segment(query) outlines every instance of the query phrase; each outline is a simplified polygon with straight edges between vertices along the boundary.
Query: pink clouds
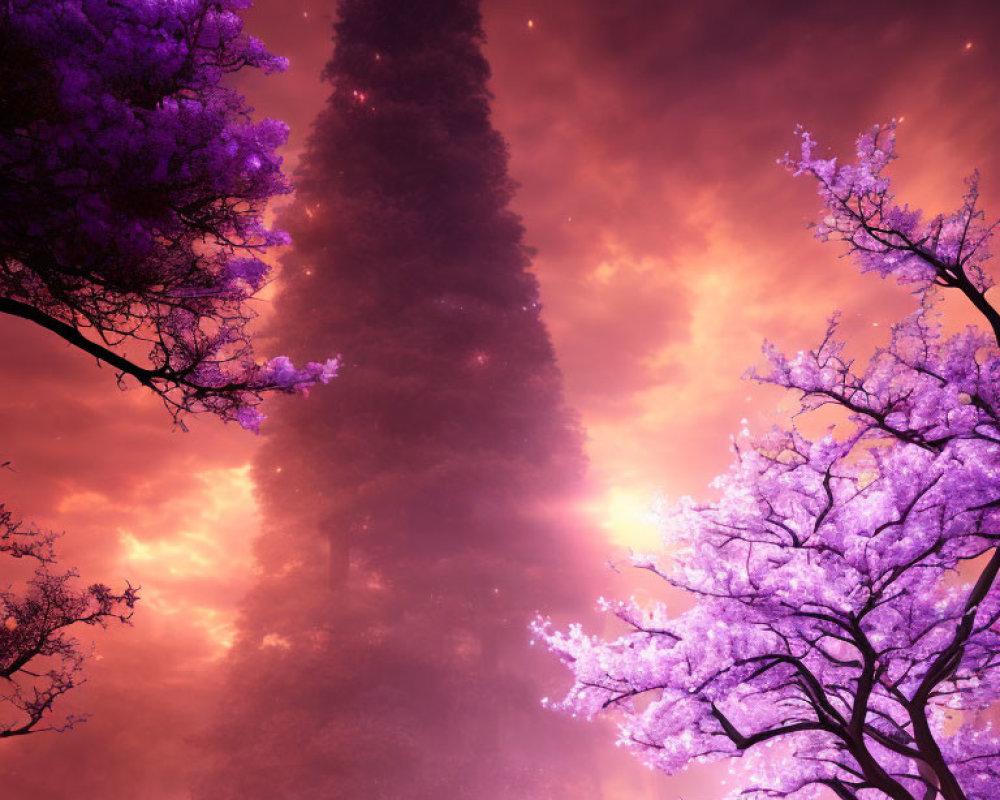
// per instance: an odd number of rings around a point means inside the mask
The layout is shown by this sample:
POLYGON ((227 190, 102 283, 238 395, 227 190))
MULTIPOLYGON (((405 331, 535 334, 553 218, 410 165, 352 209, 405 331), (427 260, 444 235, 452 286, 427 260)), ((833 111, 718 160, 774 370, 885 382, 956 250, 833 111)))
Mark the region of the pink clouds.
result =
POLYGON ((972 3, 946 11, 885 6, 860 13, 860 4, 820 10, 782 2, 750 7, 730 4, 592 3, 539 7, 525 1, 487 6, 498 124, 512 140, 512 174, 523 184, 514 205, 526 218, 549 320, 571 395, 592 434, 591 452, 615 449, 614 465, 594 456, 595 472, 620 473, 627 457, 649 475, 648 483, 693 490, 724 463, 726 435, 756 405, 743 402, 759 392, 737 382, 765 337, 806 345, 835 306, 879 315, 886 301, 900 308, 906 297, 849 274, 803 230, 817 204, 808 188, 796 185, 773 161, 794 144, 793 125, 803 121, 840 146, 873 121, 903 114, 902 152, 933 146, 932 168, 918 155, 902 162, 903 186, 912 177, 930 200, 948 207, 961 188, 960 176, 978 162, 987 170, 995 157, 985 145, 1000 124, 995 116, 982 113, 993 51, 963 48, 972 31, 996 26, 996 20, 972 3), (610 248, 625 255, 618 269, 607 269, 610 248), (684 477, 669 465, 684 452, 684 477), (933 113, 944 104, 957 105, 954 116, 933 113), (981 142, 975 155, 957 141, 981 142), (633 440, 630 457, 623 454, 622 438, 633 440), (662 448, 649 448, 651 437, 663 440, 662 448), (656 265, 652 275, 643 274, 643 263, 656 265), (537 24, 529 31, 522 22, 531 16, 537 24))

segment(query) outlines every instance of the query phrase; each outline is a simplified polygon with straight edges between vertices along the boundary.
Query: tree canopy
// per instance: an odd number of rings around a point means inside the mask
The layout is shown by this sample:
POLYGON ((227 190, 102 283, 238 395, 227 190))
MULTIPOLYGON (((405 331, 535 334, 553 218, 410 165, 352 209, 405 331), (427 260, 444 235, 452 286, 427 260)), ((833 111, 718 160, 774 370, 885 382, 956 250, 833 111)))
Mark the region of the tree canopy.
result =
POLYGON ((898 800, 989 800, 1000 778, 1000 741, 986 719, 1000 692, 1000 592, 995 584, 1000 567, 1000 316, 985 295, 992 282, 984 267, 993 230, 978 207, 978 176, 971 176, 959 211, 929 219, 893 199, 885 169, 895 156, 895 122, 859 137, 855 165, 817 157, 810 135, 801 131, 801 154, 782 160, 792 171, 815 178, 826 209, 816 235, 845 241, 856 265, 914 289, 921 307, 892 328, 891 338, 863 367, 847 357, 835 317, 818 347, 790 357, 767 345, 767 368, 750 377, 797 393, 801 415, 832 406, 844 412, 843 421, 821 436, 810 436, 797 424, 734 440, 734 466, 715 483, 719 499, 707 504, 688 499, 662 511, 667 553, 632 559, 697 599, 689 611, 671 616, 662 604, 603 603, 631 629, 611 642, 588 636, 577 625, 562 633, 540 618, 534 630, 571 668, 576 682, 560 707, 582 714, 618 713, 622 742, 651 765, 672 773, 694 762, 748 756, 739 792, 753 798, 818 797, 830 789, 843 800, 882 797, 898 800), (947 335, 936 310, 944 292, 959 293, 986 318, 989 332, 972 327, 947 335))
MULTIPOLYGON (((336 374, 336 358, 297 369, 286 356, 257 362, 248 325, 254 314, 251 302, 266 281, 270 267, 260 258, 269 246, 286 243, 288 237, 264 224, 266 202, 289 191, 276 150, 286 139, 286 126, 273 120, 253 121, 244 97, 224 82, 225 75, 250 67, 274 73, 286 64, 242 31, 240 0, 123 0, 9 0, 0 11, 0 312, 37 324, 115 370, 121 383, 133 379, 157 394, 179 423, 185 413, 210 412, 256 431, 263 416, 256 408, 265 392, 296 392, 336 374)), ((53 536, 22 525, 0 504, 0 551, 9 583, 0 593, 0 738, 71 726, 77 718, 48 723, 53 702, 80 682, 85 651, 68 633, 69 627, 130 620, 138 594, 130 584, 118 594, 99 582, 78 590, 75 571, 57 569, 53 536), (20 573, 9 559, 22 559, 34 567, 20 573)))
POLYGON ((180 0, 168 3, 104 0, 12 0, 0 9, 0 238, 0 311, 32 321, 157 393, 177 418, 185 412, 208 411, 256 430, 261 417, 255 407, 264 391, 294 391, 333 377, 335 360, 295 368, 284 356, 258 364, 247 324, 254 315, 250 301, 266 281, 269 269, 260 256, 267 247, 287 242, 287 236, 266 226, 263 215, 267 200, 289 191, 276 150, 287 138, 284 124, 271 119, 254 122, 243 96, 224 81, 226 75, 248 67, 274 73, 286 64, 241 30, 241 0, 180 0))
MULTIPOLYGON (((86 652, 68 630, 77 625, 105 626, 113 620, 129 624, 139 592, 130 584, 120 593, 99 582, 84 589, 75 588, 76 571, 56 569, 55 536, 23 525, 0 504, 0 558, 21 560, 33 566, 23 576, 23 591, 19 593, 9 586, 0 589, 0 691, 0 739, 44 731, 65 730, 85 718, 75 714, 52 723, 50 716, 54 702, 81 682, 86 652)), ((4 576, 10 580, 12 573, 9 561, 4 576)))

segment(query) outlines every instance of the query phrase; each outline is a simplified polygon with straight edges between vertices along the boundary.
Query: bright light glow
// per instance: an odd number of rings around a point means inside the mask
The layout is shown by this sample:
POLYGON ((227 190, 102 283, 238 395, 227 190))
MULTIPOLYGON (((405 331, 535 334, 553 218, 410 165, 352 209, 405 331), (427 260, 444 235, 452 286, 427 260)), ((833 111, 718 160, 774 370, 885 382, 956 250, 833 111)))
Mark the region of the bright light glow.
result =
POLYGON ((205 642, 206 649, 213 658, 220 657, 232 645, 235 634, 236 606, 254 576, 254 564, 250 547, 259 525, 257 505, 253 497, 249 463, 238 467, 212 469, 195 473, 195 486, 171 504, 172 517, 167 520, 154 510, 128 509, 135 521, 119 529, 120 571, 141 586, 142 612, 156 615, 154 623, 183 620, 185 629, 196 632, 205 642))
POLYGON ((592 499, 586 506, 587 511, 605 531, 609 541, 618 546, 632 548, 638 550, 656 550, 660 544, 660 535, 653 504, 655 497, 655 488, 627 488, 620 486, 611 486, 606 491, 592 499))

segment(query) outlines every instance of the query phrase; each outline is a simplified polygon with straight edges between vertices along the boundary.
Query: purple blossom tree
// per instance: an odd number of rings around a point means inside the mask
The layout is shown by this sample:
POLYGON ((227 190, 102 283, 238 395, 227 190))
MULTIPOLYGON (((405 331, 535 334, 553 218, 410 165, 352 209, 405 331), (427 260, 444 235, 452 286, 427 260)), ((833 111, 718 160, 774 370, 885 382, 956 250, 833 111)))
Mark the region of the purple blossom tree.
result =
POLYGON ((34 568, 24 577, 21 594, 8 587, 0 592, 0 739, 48 730, 65 730, 85 718, 76 715, 67 717, 60 723, 49 723, 49 714, 55 701, 82 681, 82 669, 86 654, 79 642, 68 634, 68 628, 77 625, 103 626, 114 620, 129 624, 138 594, 130 584, 119 594, 103 584, 93 584, 83 590, 73 588, 76 572, 55 570, 54 536, 26 528, 12 518, 11 512, 0 505, 0 556, 34 562, 34 568))
POLYGON ((284 124, 271 119, 253 123, 244 97, 223 83, 224 76, 247 67, 279 72, 286 62, 269 54, 259 41, 242 33, 238 10, 250 3, 240 0, 179 0, 163 3, 134 0, 12 0, 0 7, 0 248, 0 311, 34 322, 159 395, 177 419, 185 412, 208 411, 256 430, 262 416, 255 410, 263 392, 295 392, 335 374, 335 359, 296 369, 284 358, 258 364, 246 325, 254 315, 249 302, 266 281, 269 266, 259 257, 267 247, 288 241, 284 234, 267 228, 262 215, 268 200, 289 190, 275 151, 287 138, 284 124))
MULTIPOLYGON (((244 97, 224 84, 225 76, 247 67, 274 73, 286 65, 241 31, 240 0, 10 0, 0 6, 0 310, 39 325, 115 370, 121 385, 133 380, 155 392, 180 424, 187 413, 210 412, 255 431, 263 417, 256 408, 265 392, 299 392, 336 374, 336 359, 298 369, 284 356, 258 363, 247 326, 254 315, 250 302, 267 279, 269 267, 260 257, 269 246, 286 243, 285 234, 269 229, 262 218, 268 200, 289 191, 276 150, 286 139, 286 126, 271 119, 253 123, 244 97)), ((119 594, 101 584, 74 589, 75 573, 56 570, 52 536, 20 527, 0 505, 0 554, 5 566, 0 605, 0 738, 72 726, 73 718, 58 726, 46 723, 54 701, 79 683, 84 652, 67 633, 68 627, 129 620, 138 595, 130 585, 119 594), (18 577, 12 557, 35 562, 36 568, 18 577)))
POLYGON ((819 347, 790 358, 766 346, 767 369, 750 377, 797 392, 803 414, 831 406, 843 411, 844 422, 815 439, 796 426, 736 440, 734 465, 716 484, 720 499, 707 505, 686 500, 662 513, 669 552, 661 557, 635 557, 632 562, 695 596, 693 607, 678 615, 629 603, 604 603, 630 630, 612 642, 589 637, 577 626, 558 633, 542 618, 534 629, 569 666, 577 681, 560 707, 584 715, 616 713, 623 743, 650 765, 672 774, 692 763, 746 757, 736 794, 752 798, 836 796, 842 800, 995 800, 1000 782, 1000 740, 987 719, 1000 693, 1000 361, 1000 315, 985 295, 992 282, 983 268, 993 227, 984 223, 974 174, 958 212, 930 219, 893 200, 884 170, 894 157, 894 123, 859 137, 856 165, 818 158, 810 135, 801 132, 801 154, 782 163, 816 180, 826 208, 817 236, 844 240, 861 269, 892 277, 916 290, 919 310, 893 327, 891 339, 862 369, 845 356, 834 319, 819 347), (945 335, 934 309, 945 292, 962 295, 988 320, 989 333, 970 327, 953 335, 945 335))

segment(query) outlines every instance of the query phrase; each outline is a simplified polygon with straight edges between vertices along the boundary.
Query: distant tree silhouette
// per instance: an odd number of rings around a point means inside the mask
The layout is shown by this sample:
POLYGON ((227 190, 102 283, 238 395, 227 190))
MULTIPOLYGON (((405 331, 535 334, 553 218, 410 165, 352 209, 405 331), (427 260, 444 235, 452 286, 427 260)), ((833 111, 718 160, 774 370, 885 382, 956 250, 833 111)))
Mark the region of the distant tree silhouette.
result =
POLYGON ((212 748, 220 761, 196 794, 205 798, 435 798, 588 798, 595 791, 562 754, 567 741, 575 741, 574 762, 586 752, 587 738, 539 709, 539 688, 520 663, 530 656, 525 625, 539 606, 579 607, 588 543, 564 513, 585 468, 578 422, 566 406, 519 219, 507 206, 513 192, 503 138, 492 128, 478 3, 473 0, 347 0, 341 3, 333 57, 325 72, 333 93, 318 120, 299 176, 297 202, 282 224, 292 232, 296 250, 284 262, 275 323, 283 350, 332 348, 345 354, 336 390, 300 408, 282 404, 269 425, 256 473, 267 528, 256 549, 264 575, 247 601, 232 659, 232 682, 212 748))

